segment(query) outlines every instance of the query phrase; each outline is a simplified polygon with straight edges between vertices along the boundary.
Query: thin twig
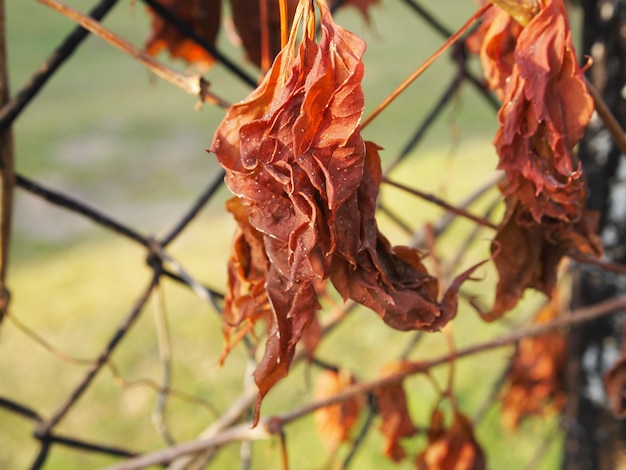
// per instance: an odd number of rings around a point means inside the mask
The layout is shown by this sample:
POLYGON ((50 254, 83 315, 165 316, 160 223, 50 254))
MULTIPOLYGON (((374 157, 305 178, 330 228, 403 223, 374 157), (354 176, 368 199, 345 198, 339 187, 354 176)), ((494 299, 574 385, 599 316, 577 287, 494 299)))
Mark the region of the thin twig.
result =
POLYGON ((370 123, 416 79, 426 70, 452 45, 472 26, 475 21, 479 18, 491 7, 491 3, 487 3, 480 7, 460 29, 446 40, 438 49, 399 86, 380 104, 376 108, 369 116, 362 121, 361 128, 362 130, 370 123))
POLYGON ((455 215, 464 217, 478 224, 496 230, 497 226, 488 220, 475 215, 460 207, 451 204, 436 196, 391 180, 388 178, 383 178, 383 182, 432 203, 441 207, 446 210, 455 214, 455 215))
MULTIPOLYGON (((626 308, 626 296, 620 296, 586 307, 575 310, 547 323, 536 325, 523 329, 480 343, 457 350, 454 355, 455 360, 510 345, 516 343, 524 338, 538 336, 554 329, 584 323, 606 315, 611 314, 618 310, 626 308)), ((320 408, 336 404, 371 391, 377 388, 404 380, 406 377, 427 371, 432 368, 448 363, 452 358, 448 355, 443 355, 438 358, 414 364, 412 368, 408 367, 401 372, 368 382, 365 382, 348 387, 334 396, 308 404, 278 417, 284 424, 298 419, 320 408)))
MULTIPOLYGON (((495 173, 475 190, 471 193, 456 207, 459 208, 466 209, 479 199, 485 194, 496 184, 503 178, 499 173, 495 173)), ((452 212, 447 212, 433 225, 433 229, 436 236, 439 236, 447 230, 457 217, 457 214, 452 212)), ((409 246, 416 247, 422 247, 425 242, 425 230, 421 230, 418 232, 414 233, 409 246)))
POLYGON ((93 363, 93 359, 79 358, 71 356, 54 346, 31 328, 27 326, 18 319, 13 312, 8 311, 6 317, 11 324, 41 347, 60 360, 75 365, 89 365, 93 363))
MULTIPOLYGON (((205 439, 214 437, 240 419, 255 402, 258 392, 255 384, 247 387, 244 391, 232 404, 228 410, 221 415, 218 419, 199 435, 199 439, 205 439)), ((192 462, 195 466, 194 456, 186 455, 172 460, 167 470, 183 470, 189 468, 192 462)), ((206 457, 212 454, 202 453, 198 455, 198 459, 202 459, 202 463, 207 463, 206 457)))
MULTIPOLYGON (((500 107, 500 103, 497 99, 485 84, 484 79, 479 78, 463 64, 462 68, 465 78, 472 84, 494 111, 498 111, 500 107)), ((419 4, 413 0, 401 0, 420 16, 436 31, 445 38, 452 36, 453 32, 447 28, 441 23, 430 13, 419 4)))
POLYGON ((167 425, 165 414, 169 389, 171 388, 171 378, 172 370, 169 326, 167 320, 165 305, 162 286, 159 281, 154 290, 154 294, 155 300, 153 304, 154 308, 155 325, 159 355, 163 370, 162 380, 158 390, 156 402, 153 409, 152 416, 153 423, 157 431, 168 445, 173 445, 175 442, 167 425))
MULTIPOLYGON (((115 365, 113 361, 109 360, 106 365, 112 374, 114 384, 121 389, 129 389, 135 387, 146 387, 158 393, 161 391, 162 387, 152 379, 146 378, 142 378, 131 380, 125 380, 115 365)), ((219 416, 219 413, 216 407, 210 402, 204 399, 171 387, 164 391, 170 396, 185 402, 194 404, 202 407, 206 409, 215 416, 219 416)))
POLYGON ((600 93, 595 86, 589 79, 585 78, 585 82, 588 90, 594 102, 596 112, 605 125, 612 137, 616 146, 621 150, 622 154, 626 154, 626 133, 617 119, 606 104, 600 93))
POLYGON ((137 60, 158 76, 190 94, 199 98, 201 102, 208 102, 223 108, 230 108, 230 103, 209 91, 209 84, 199 75, 191 75, 178 72, 164 65, 142 50, 136 47, 103 26, 98 22, 78 11, 56 0, 35 0, 38 2, 60 13, 79 24, 86 29, 137 60))
POLYGON ((443 92, 438 100, 401 151, 398 155, 386 168, 383 174, 387 175, 411 153, 422 139, 455 94, 459 89, 465 78, 463 70, 460 70, 455 76, 443 92))
MULTIPOLYGON (((63 41, 53 53, 46 60, 32 77, 23 86, 11 100, 0 108, 0 132, 10 127, 15 120, 55 73, 71 56, 80 44, 89 36, 89 32, 78 25, 63 41)), ((89 16, 94 19, 101 20, 117 4, 118 0, 102 0, 90 11, 89 16)))
POLYGON ((170 462, 182 456, 197 453, 210 448, 217 448, 229 443, 245 440, 257 440, 269 438, 272 434, 265 421, 253 428, 251 427, 251 423, 246 423, 229 428, 214 437, 210 437, 175 445, 175 446, 138 457, 130 459, 122 463, 108 467, 103 470, 133 470, 170 462))

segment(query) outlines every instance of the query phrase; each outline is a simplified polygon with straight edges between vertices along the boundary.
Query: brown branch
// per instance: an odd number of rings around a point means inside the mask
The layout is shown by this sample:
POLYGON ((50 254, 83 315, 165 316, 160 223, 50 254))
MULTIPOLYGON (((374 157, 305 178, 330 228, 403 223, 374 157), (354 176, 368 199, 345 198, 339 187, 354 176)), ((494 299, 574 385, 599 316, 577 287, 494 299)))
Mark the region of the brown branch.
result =
MULTIPOLYGON (((0 135, 0 324, 7 310, 9 299, 9 292, 6 286, 6 277, 8 266, 12 219, 12 214, 14 187, 14 156, 12 128, 8 126, 0 135)), ((0 106, 4 106, 9 100, 8 65, 6 46, 6 24, 4 0, 0 0, 0 106)))
POLYGON ((215 436, 184 443, 135 458, 130 459, 122 463, 105 468, 104 470, 133 470, 170 462, 182 456, 197 453, 207 449, 220 447, 226 444, 246 440, 257 440, 269 438, 273 433, 268 426, 269 421, 264 420, 256 427, 251 429, 251 423, 246 423, 230 428, 215 436))
MULTIPOLYGON (((82 27, 78 26, 68 35, 50 56, 46 59, 32 76, 22 87, 9 102, 0 108, 0 131, 10 127, 14 120, 17 119, 24 109, 38 94, 47 82, 72 55, 81 43, 89 36, 89 32, 82 27)), ((106 16, 116 4, 118 0, 102 0, 90 11, 89 16, 99 21, 106 16)))
POLYGON ((480 225, 493 229, 497 229, 497 226, 488 220, 473 214, 462 208, 453 205, 434 195, 423 192, 419 190, 391 180, 385 177, 383 178, 383 182, 425 200, 437 205, 450 212, 473 221, 480 225))
POLYGON ((620 296, 591 306, 578 309, 547 323, 536 325, 478 344, 457 350, 453 357, 446 355, 427 361, 415 363, 413 368, 408 367, 402 372, 368 382, 354 385, 331 397, 304 405, 300 408, 284 414, 278 417, 284 425, 296 420, 318 409, 348 400, 358 395, 362 395, 375 389, 401 381, 411 375, 424 372, 430 369, 447 363, 452 359, 456 360, 465 357, 513 344, 524 338, 538 336, 554 329, 586 322, 612 313, 620 309, 626 308, 626 296, 620 296))
POLYGON ((612 137, 616 145, 624 155, 626 153, 626 133, 615 116, 613 114, 606 104, 597 88, 585 77, 585 82, 588 90, 594 102, 596 112, 605 125, 612 137))
POLYGON ((191 75, 178 72, 164 65, 142 50, 136 47, 103 26, 98 22, 78 11, 56 0, 35 0, 38 2, 62 14, 109 43, 137 60, 158 76, 190 94, 198 97, 203 102, 208 102, 227 109, 231 105, 226 101, 209 91, 209 83, 199 75, 191 75))
POLYGON ((425 372, 433 368, 459 359, 513 344, 524 338, 537 336, 554 329, 582 323, 604 316, 626 307, 626 296, 620 296, 600 303, 573 311, 550 322, 533 326, 478 344, 457 350, 452 357, 448 355, 419 363, 414 363, 413 367, 406 367, 402 372, 371 381, 353 385, 331 397, 309 403, 291 411, 278 416, 262 418, 256 428, 251 428, 251 422, 230 428, 218 435, 205 439, 200 439, 180 444, 171 448, 154 452, 107 468, 106 470, 134 470, 172 461, 184 455, 195 453, 212 448, 216 448, 238 440, 253 440, 269 438, 276 430, 321 408, 337 404, 368 393, 375 389, 401 381, 412 375, 425 372))

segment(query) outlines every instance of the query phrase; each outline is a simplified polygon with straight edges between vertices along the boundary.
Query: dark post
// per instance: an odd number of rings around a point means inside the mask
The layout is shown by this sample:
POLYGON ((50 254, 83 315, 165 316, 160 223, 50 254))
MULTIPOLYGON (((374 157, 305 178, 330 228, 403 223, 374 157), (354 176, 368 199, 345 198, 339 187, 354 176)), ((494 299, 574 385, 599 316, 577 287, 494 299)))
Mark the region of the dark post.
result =
MULTIPOLYGON (((616 420, 607 407, 602 379, 604 374, 621 355, 623 326, 622 312, 572 329, 570 333, 568 365, 565 379, 569 398, 564 421, 566 432, 563 467, 567 470, 604 470, 626 468, 626 426, 624 422, 616 420)), ((595 115, 580 145, 579 152, 586 174, 589 189, 588 208, 601 212, 600 229, 608 260, 622 264, 626 262, 626 158, 617 148, 601 121, 595 115)), ((584 12, 582 53, 593 58, 593 65, 587 75, 623 128, 626 124, 626 0, 581 0, 584 12)), ((596 303, 626 291, 626 278, 588 265, 576 267, 572 302, 574 308, 596 303)))

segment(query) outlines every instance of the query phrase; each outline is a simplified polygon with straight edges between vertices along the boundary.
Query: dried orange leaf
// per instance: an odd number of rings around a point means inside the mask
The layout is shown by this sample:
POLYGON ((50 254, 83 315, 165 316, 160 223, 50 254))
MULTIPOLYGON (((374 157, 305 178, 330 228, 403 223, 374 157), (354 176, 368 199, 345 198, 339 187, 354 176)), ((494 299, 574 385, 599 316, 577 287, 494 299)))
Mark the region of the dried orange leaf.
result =
MULTIPOLYGON (((502 420, 505 426, 512 429, 517 427, 522 419, 530 415, 542 414, 549 410, 560 411, 565 404, 566 396, 564 389, 563 378, 566 356, 566 338, 562 331, 553 330, 537 337, 522 339, 519 344, 504 385, 505 392, 502 401, 502 420)), ((533 323, 540 324, 548 322, 556 318, 561 313, 559 296, 555 294, 550 302, 537 313, 533 323)))
POLYGON ((455 413, 452 425, 447 430, 442 426, 443 416, 439 410, 434 410, 431 422, 431 427, 428 434, 429 443, 425 451, 417 455, 417 469, 422 470, 483 470, 487 468, 485 455, 481 447, 475 438, 471 421, 461 413, 455 413))
MULTIPOLYGON (((152 12, 152 27, 151 34, 146 44, 146 51, 153 56, 166 49, 173 58, 179 58, 193 64, 197 64, 205 68, 210 66, 214 61, 213 56, 195 42, 181 33, 158 14, 152 12)), ((172 10, 180 20, 188 25, 199 36, 210 44, 214 44, 219 29, 221 10, 221 0, 161 0, 162 5, 172 10)))
MULTIPOLYGON (((350 432, 355 425, 362 407, 362 400, 353 398, 337 404, 318 409, 314 414, 315 425, 319 436, 328 450, 332 453, 344 442, 349 440, 350 432)), ((314 394, 315 399, 319 400, 334 396, 349 386, 356 383, 356 379, 350 374, 344 371, 338 372, 328 370, 319 374, 316 379, 314 394)))

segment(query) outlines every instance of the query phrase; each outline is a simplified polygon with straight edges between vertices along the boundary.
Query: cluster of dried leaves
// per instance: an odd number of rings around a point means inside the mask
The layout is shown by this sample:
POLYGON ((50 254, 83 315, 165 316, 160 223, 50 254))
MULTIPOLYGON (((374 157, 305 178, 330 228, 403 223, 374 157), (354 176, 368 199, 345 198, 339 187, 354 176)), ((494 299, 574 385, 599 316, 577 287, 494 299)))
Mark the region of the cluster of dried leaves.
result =
POLYGON ((215 135, 212 150, 226 171, 226 185, 238 197, 228 205, 240 226, 230 260, 228 289, 224 314, 227 338, 241 326, 246 332, 257 319, 265 318, 269 330, 263 357, 254 375, 259 389, 259 401, 276 382, 287 374, 296 346, 316 317, 318 291, 323 281, 329 279, 344 299, 352 299, 376 311, 389 326, 402 330, 416 329, 437 330, 455 316, 458 286, 470 275, 471 270, 459 276, 438 302, 439 287, 437 280, 426 272, 419 251, 405 247, 392 247, 378 229, 375 218, 376 201, 381 180, 381 169, 378 146, 362 139, 358 125, 365 105, 362 88, 364 41, 335 24, 325 3, 317 3, 321 16, 321 38, 315 42, 315 13, 310 2, 300 2, 288 42, 279 54, 260 85, 248 98, 231 107, 215 135), (301 24, 304 31, 300 42, 296 37, 301 24))
MULTIPOLYGON (((359 125, 365 103, 362 89, 364 41, 335 24, 324 0, 315 0, 320 16, 320 38, 316 40, 317 21, 312 1, 284 0, 282 17, 278 2, 231 0, 233 24, 249 59, 267 72, 260 84, 246 99, 231 107, 215 135, 211 150, 226 171, 226 184, 235 195, 226 205, 238 224, 230 255, 224 313, 225 355, 262 320, 268 329, 265 349, 254 376, 259 391, 255 419, 264 396, 288 371, 300 341, 311 357, 319 340, 318 298, 329 279, 344 300, 352 299, 377 312, 387 325, 400 330, 439 330, 456 315, 458 289, 477 266, 458 276, 439 300, 439 282, 425 269, 420 252, 406 247, 393 247, 379 231, 375 219, 376 200, 382 177, 378 146, 361 138, 359 125), (292 29, 287 40, 281 38, 281 21, 292 29)), ((493 311, 486 319, 497 318, 515 306, 528 287, 550 295, 556 285, 558 265, 564 256, 601 255, 603 249, 595 234, 595 215, 584 211, 585 183, 574 149, 594 109, 576 59, 563 0, 492 0, 493 5, 466 45, 480 56, 488 85, 502 101, 495 144, 505 178, 500 186, 507 209, 491 248, 499 277, 493 311)), ((558 332, 520 342, 503 397, 505 423, 514 428, 525 415, 542 412, 548 404, 558 409, 565 403, 560 380, 566 345, 558 332)), ((428 445, 414 460, 418 469, 486 468, 486 459, 473 434, 472 422, 455 408, 450 427, 444 425, 443 411, 435 409, 427 431, 428 445)), ((373 392, 385 440, 384 453, 395 462, 408 458, 400 441, 419 433, 410 416, 402 378, 373 392)), ((318 410, 315 421, 330 452, 347 440, 365 404, 359 398, 318 410)), ((165 47, 174 57, 209 66, 213 57, 155 15, 147 50, 154 55, 165 47)), ((221 1, 164 1, 209 44, 215 43, 221 19, 221 1)), ((319 375, 316 397, 331 397, 357 382, 351 374, 328 371, 319 375)), ((384 370, 382 375, 397 374, 420 366, 401 362, 384 370)), ((553 302, 537 317, 537 322, 549 320, 558 312, 553 302)), ((367 18, 372 0, 345 2, 359 8, 367 18)), ((625 377, 623 364, 617 366, 612 375, 625 377)))
POLYGON ((500 186, 506 202, 506 212, 493 244, 494 259, 499 275, 493 315, 494 319, 515 306, 526 288, 533 288, 550 295, 555 286, 557 266, 564 255, 602 255, 602 246, 596 235, 596 215, 584 211, 585 185, 580 165, 574 150, 593 112, 593 102, 587 91, 582 72, 577 62, 563 0, 526 1, 521 2, 493 1, 503 7, 495 6, 489 10, 481 26, 468 43, 471 49, 479 53, 488 84, 503 101, 498 116, 500 127, 494 141, 500 159, 499 168, 504 171, 504 180, 500 186), (525 25, 518 23, 513 16, 524 18, 525 25))

